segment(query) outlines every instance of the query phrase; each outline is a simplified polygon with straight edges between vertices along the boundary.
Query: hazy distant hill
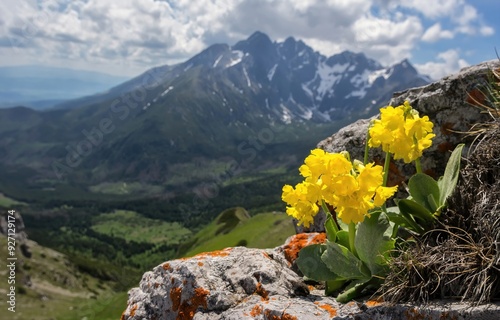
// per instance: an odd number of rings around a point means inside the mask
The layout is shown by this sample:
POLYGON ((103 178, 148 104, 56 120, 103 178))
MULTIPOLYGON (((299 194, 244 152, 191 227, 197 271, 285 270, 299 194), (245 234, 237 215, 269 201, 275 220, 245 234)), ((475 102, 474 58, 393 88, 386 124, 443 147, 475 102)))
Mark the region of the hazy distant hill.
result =
POLYGON ((125 77, 119 77, 97 72, 93 72, 73 69, 30 65, 26 66, 16 66, 0 67, 0 108, 11 107, 21 105, 27 106, 36 109, 42 109, 47 108, 66 100, 105 91, 128 79, 125 77))

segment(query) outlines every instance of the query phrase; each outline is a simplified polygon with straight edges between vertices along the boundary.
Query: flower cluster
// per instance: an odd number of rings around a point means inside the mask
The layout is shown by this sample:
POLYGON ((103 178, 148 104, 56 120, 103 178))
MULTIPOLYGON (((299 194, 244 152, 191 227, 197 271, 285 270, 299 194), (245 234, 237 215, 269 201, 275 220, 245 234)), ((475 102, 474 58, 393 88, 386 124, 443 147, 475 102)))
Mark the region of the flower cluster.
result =
POLYGON ((287 213, 297 219, 299 223, 308 226, 313 222, 313 218, 319 210, 319 202, 324 201, 334 207, 338 216, 345 224, 362 222, 369 211, 375 207, 380 206, 395 193, 397 187, 383 187, 383 168, 373 163, 364 165, 358 161, 350 162, 348 152, 338 153, 330 153, 315 148, 305 160, 305 164, 298 169, 305 180, 294 187, 286 184, 283 188, 282 200, 288 204, 287 213))
POLYGON ((393 154, 395 160, 402 159, 405 163, 409 163, 421 157, 424 150, 430 147, 432 143, 431 139, 436 135, 432 133, 433 123, 429 120, 428 116, 420 117, 417 111, 410 106, 407 100, 404 104, 397 107, 390 106, 380 109, 380 120, 375 120, 369 131, 370 138, 368 143, 370 147, 375 147, 382 146, 383 151, 393 154))

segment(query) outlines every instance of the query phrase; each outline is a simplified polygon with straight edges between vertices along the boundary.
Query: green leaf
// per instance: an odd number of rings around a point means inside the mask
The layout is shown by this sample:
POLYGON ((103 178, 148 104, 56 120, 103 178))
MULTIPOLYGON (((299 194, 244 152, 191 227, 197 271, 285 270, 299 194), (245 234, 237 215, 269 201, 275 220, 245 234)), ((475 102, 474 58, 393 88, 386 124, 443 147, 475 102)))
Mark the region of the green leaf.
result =
POLYGON ((433 213, 438 209, 439 205, 436 205, 440 198, 440 191, 437 182, 431 177, 423 173, 418 173, 411 177, 408 184, 409 192, 414 201, 415 201, 433 213))
POLYGON ((348 231, 344 230, 342 230, 337 233, 337 239, 336 243, 347 248, 349 247, 349 235, 348 231))
POLYGON ((402 199, 397 202, 400 212, 405 218, 409 224, 411 229, 417 233, 422 234, 426 229, 431 228, 434 217, 426 208, 420 205, 416 202, 412 200, 406 199, 402 199), (419 224, 414 217, 418 218, 419 224))
POLYGON ((322 244, 314 244, 305 247, 299 252, 299 256, 296 261, 298 267, 303 274, 308 278, 312 280, 319 281, 324 281, 335 280, 339 278, 339 276, 331 271, 320 258, 326 249, 326 245, 322 244))
POLYGON ((325 282, 325 295, 328 296, 332 295, 335 292, 342 288, 347 281, 345 280, 331 280, 325 282))
POLYGON ((355 247, 359 257, 368 267, 372 275, 384 276, 386 271, 387 263, 390 257, 390 251, 393 249, 396 241, 386 234, 387 230, 392 230, 386 215, 379 211, 379 212, 372 213, 370 217, 366 217, 363 222, 359 224, 355 239, 355 247))
POLYGON ((344 303, 346 303, 359 296, 362 292, 370 283, 371 279, 369 278, 364 278, 366 279, 361 279, 352 281, 346 289, 340 294, 336 297, 337 302, 344 303))
POLYGON ((337 234, 338 230, 339 231, 333 218, 331 214, 329 212, 327 213, 326 214, 327 218, 325 222, 325 228, 328 240, 332 242, 336 242, 337 234))
POLYGON ((399 202, 402 200, 396 199, 396 203, 398 206, 398 210, 402 216, 403 216, 407 223, 405 227, 418 233, 421 234, 424 232, 424 229, 416 222, 408 208, 405 208, 404 204, 402 205, 404 209, 405 210, 401 210, 399 207, 399 202))
POLYGON ((462 150, 465 144, 459 144, 454 150, 451 155, 447 163, 445 171, 444 176, 439 179, 438 185, 440 192, 439 204, 444 205, 447 199, 453 192, 457 184, 460 169, 460 165, 462 150))
POLYGON ((402 216, 398 207, 398 212, 393 212, 393 211, 392 207, 390 210, 392 210, 386 213, 390 221, 399 226, 404 226, 404 227, 408 226, 408 223, 406 219, 403 215, 402 216))
POLYGON ((417 218, 427 224, 428 223, 432 223, 435 219, 432 213, 426 208, 415 201, 413 200, 406 199, 402 199, 398 201, 398 208, 399 206, 401 212, 409 213, 412 216, 417 218))
POLYGON ((329 242, 326 244, 327 248, 322 255, 321 258, 325 264, 330 270, 341 277, 341 279, 361 279, 365 278, 370 277, 369 270, 364 266, 362 261, 355 256, 345 247, 333 242, 329 242))

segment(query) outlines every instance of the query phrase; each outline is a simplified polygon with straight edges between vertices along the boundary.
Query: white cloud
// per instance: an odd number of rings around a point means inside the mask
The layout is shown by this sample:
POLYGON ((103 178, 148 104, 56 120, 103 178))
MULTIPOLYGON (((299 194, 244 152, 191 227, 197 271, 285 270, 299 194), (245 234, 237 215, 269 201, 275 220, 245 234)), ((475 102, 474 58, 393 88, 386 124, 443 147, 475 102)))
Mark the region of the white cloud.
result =
POLYGON ((480 29, 480 34, 484 36, 490 36, 494 34, 495 32, 495 31, 492 27, 486 26, 482 26, 480 29))
POLYGON ((469 66, 469 63, 460 57, 459 51, 456 49, 452 49, 439 53, 437 57, 437 61, 433 61, 422 64, 414 65, 420 73, 428 75, 433 79, 439 79, 445 76, 449 75, 458 71, 464 67, 469 66))
POLYGON ((385 64, 390 64, 411 56, 420 41, 433 42, 443 39, 451 39, 456 32, 484 36, 493 35, 496 30, 482 22, 477 10, 463 0, 444 0, 426 1, 424 6, 420 0, 183 0, 72 0, 48 0, 40 1, 30 0, 2 0, 0 4, 0 56, 4 57, 4 63, 38 63, 45 62, 73 64, 112 72, 133 74, 155 65, 170 64, 186 60, 213 43, 225 43, 232 44, 247 37, 256 30, 267 33, 273 40, 282 40, 289 36, 301 39, 321 52, 329 55, 345 50, 363 52, 385 64), (443 30, 443 19, 450 23, 443 30), (431 22, 431 27, 424 29, 431 22))
POLYGON ((422 41, 429 42, 435 42, 442 39, 451 39, 455 36, 454 35, 451 31, 447 30, 442 30, 441 28, 441 24, 439 23, 435 23, 435 24, 428 28, 425 32, 422 37, 422 41))
POLYGON ((362 51, 382 62, 386 64, 390 64, 403 59, 411 55, 411 51, 421 36, 423 28, 419 19, 413 16, 407 16, 404 20, 396 21, 378 18, 367 14, 363 19, 357 20, 353 26, 354 38, 354 43, 351 39, 351 46, 355 47, 356 51, 362 51))
POLYGON ((400 6, 413 9, 421 13, 426 17, 432 19, 448 16, 457 10, 457 8, 460 8, 464 6, 464 0, 436 0, 432 1, 412 0, 402 0, 398 1, 398 6, 400 6))

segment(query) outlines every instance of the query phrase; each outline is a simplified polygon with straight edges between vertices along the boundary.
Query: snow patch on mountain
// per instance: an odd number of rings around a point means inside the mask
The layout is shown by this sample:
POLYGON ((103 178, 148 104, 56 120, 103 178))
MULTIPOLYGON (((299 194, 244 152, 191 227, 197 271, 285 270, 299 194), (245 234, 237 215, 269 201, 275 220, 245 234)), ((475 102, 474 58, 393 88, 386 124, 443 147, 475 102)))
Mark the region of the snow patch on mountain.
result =
POLYGON ((291 112, 285 105, 281 103, 280 106, 282 110, 282 117, 281 119, 284 123, 289 124, 291 123, 293 117, 291 112))
POLYGON ((271 81, 272 81, 273 78, 277 67, 278 65, 279 64, 275 64, 269 71, 267 75, 268 80, 271 81))
POLYGON ((247 82, 247 86, 250 87, 251 87, 251 82, 248 75, 246 68, 243 67, 243 71, 247 82))
MULTIPOLYGON (((331 67, 331 71, 334 73, 343 73, 348 69, 350 65, 349 63, 344 63, 346 64, 336 64, 331 67)), ((355 67, 354 65, 353 67, 355 67)))
POLYGON ((166 95, 168 93, 173 89, 175 88, 173 86, 169 86, 166 90, 162 92, 160 96, 162 97, 166 95))
POLYGON ((312 98, 314 96, 312 91, 308 88, 306 84, 302 84, 301 86, 304 91, 308 96, 312 98))
POLYGON ((317 74, 320 79, 320 83, 317 90, 319 97, 323 97, 342 77, 342 73, 347 69, 348 65, 335 65, 331 67, 326 64, 322 63, 318 65, 317 74))
POLYGON ((378 70, 372 72, 368 77, 368 82, 369 84, 373 84, 377 78, 378 79, 380 77, 384 77, 382 78, 387 79, 391 76, 393 69, 391 68, 386 68, 378 70))
POLYGON ((233 50, 231 53, 231 57, 230 61, 226 64, 225 68, 228 68, 233 66, 241 62, 244 56, 244 54, 242 51, 238 50, 233 50))
POLYGON ((222 53, 215 61, 213 65, 213 68, 215 68, 218 64, 222 58, 223 57, 222 53))

